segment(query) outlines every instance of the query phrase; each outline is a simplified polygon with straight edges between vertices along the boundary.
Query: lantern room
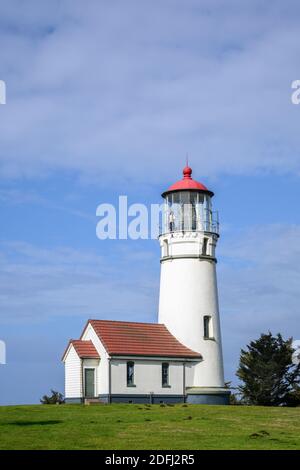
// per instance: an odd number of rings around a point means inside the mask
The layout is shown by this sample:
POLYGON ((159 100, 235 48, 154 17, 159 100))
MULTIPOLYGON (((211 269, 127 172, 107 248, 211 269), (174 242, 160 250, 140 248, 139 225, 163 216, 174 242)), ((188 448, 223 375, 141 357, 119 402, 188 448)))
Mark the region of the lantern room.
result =
POLYGON ((218 213, 212 210, 212 204, 211 200, 214 194, 209 190, 202 183, 198 182, 192 178, 192 169, 187 165, 183 170, 183 178, 171 186, 161 195, 165 200, 163 215, 163 224, 161 234, 166 234, 176 232, 206 232, 213 233, 218 235, 219 229, 218 213))

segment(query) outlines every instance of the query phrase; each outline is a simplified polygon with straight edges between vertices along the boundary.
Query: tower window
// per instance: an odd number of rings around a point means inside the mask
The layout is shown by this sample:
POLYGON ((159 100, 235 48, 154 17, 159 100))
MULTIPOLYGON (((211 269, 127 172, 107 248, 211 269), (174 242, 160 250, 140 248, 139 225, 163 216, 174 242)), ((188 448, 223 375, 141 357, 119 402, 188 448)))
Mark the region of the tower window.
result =
POLYGON ((163 257, 168 257, 169 255, 169 249, 168 240, 164 240, 163 243, 163 257))
POLYGON ((134 362, 130 361, 128 362, 127 363, 127 386, 134 386, 134 362))
POLYGON ((207 315, 203 317, 204 327, 204 337, 205 339, 209 339, 213 337, 212 326, 212 320, 211 316, 207 316, 207 315))
POLYGON ((167 363, 162 363, 162 387, 168 387, 169 385, 169 364, 167 363))
POLYGON ((208 253, 208 238, 204 237, 203 239, 202 250, 202 255, 207 255, 208 253))

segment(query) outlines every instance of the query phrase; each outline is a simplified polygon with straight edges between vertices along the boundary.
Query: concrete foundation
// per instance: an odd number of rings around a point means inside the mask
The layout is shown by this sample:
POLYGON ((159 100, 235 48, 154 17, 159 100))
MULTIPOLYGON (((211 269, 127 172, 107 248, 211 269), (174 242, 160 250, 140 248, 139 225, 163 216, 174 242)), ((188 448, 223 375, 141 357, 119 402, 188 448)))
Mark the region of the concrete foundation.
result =
POLYGON ((192 387, 187 389, 186 403, 193 404, 218 405, 230 405, 230 392, 227 388, 213 387, 192 387))

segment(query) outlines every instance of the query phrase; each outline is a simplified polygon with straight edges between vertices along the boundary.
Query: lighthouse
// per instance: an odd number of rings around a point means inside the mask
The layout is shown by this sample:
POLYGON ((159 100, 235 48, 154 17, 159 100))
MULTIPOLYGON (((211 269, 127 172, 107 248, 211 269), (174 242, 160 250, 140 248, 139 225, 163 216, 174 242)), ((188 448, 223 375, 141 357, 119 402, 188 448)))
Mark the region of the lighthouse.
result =
POLYGON ((158 323, 150 323, 101 319, 88 319, 79 339, 70 339, 62 358, 65 365, 65 402, 70 403, 88 403, 98 401, 105 403, 187 403, 219 405, 228 404, 230 393, 224 386, 223 364, 216 273, 216 247, 219 236, 219 225, 217 213, 213 211, 212 202, 213 192, 192 178, 192 169, 187 165, 183 171, 183 178, 163 193, 163 223, 159 239, 161 250, 161 273, 158 323))
POLYGON ((216 268, 216 247, 219 237, 219 230, 218 213, 213 210, 212 203, 213 193, 206 186, 192 178, 192 169, 187 165, 183 170, 183 178, 168 188, 162 195, 164 199, 163 222, 159 239, 161 251, 161 270, 158 323, 165 325, 173 336, 190 349, 201 354, 202 360, 192 366, 187 365, 185 375, 185 386, 187 402, 196 403, 228 403, 229 395, 228 389, 224 389, 224 379, 216 268))

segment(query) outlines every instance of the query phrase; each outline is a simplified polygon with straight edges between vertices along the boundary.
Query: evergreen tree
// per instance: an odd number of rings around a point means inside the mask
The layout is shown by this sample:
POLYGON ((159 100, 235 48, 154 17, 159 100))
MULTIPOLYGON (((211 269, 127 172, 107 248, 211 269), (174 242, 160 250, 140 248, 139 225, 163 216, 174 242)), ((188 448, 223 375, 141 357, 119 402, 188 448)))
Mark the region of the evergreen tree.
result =
POLYGON ((247 350, 242 349, 237 374, 242 383, 238 387, 245 403, 254 405, 275 406, 287 404, 287 398, 290 394, 300 382, 300 364, 297 365, 293 364, 292 359, 293 350, 292 345, 292 338, 284 340, 280 334, 273 336, 270 331, 268 334, 262 334, 258 340, 253 341, 247 346, 247 350))

